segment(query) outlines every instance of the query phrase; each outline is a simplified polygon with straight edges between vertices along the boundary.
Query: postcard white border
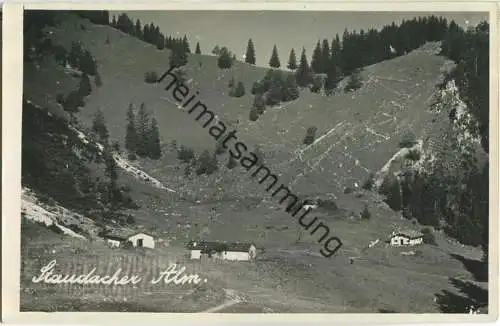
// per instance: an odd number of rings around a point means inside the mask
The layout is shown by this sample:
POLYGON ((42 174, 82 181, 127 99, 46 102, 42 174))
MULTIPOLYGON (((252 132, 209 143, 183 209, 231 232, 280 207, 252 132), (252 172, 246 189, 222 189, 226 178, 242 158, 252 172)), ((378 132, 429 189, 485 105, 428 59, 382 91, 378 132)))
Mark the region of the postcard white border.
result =
POLYGON ((154 313, 60 312, 49 313, 31 312, 19 312, 20 250, 21 133, 22 91, 23 62, 22 57, 23 46, 22 23, 23 5, 10 2, 3 5, 3 62, 2 137, 2 186, 3 190, 2 203, 2 312, 3 322, 11 323, 75 324, 84 320, 86 324, 105 323, 133 324, 158 323, 166 324, 227 323, 283 323, 316 324, 320 323, 365 324, 456 323, 469 323, 490 322, 498 318, 498 254, 499 142, 499 102, 498 98, 499 80, 498 68, 499 58, 498 42, 500 35, 498 30, 499 20, 499 3, 489 2, 356 2, 221 2, 209 1, 160 3, 151 1, 140 4, 124 3, 33 3, 24 5, 25 9, 95 9, 118 10, 256 10, 359 11, 438 12, 482 11, 490 13, 490 162, 490 226, 489 315, 443 314, 266 314, 154 313))

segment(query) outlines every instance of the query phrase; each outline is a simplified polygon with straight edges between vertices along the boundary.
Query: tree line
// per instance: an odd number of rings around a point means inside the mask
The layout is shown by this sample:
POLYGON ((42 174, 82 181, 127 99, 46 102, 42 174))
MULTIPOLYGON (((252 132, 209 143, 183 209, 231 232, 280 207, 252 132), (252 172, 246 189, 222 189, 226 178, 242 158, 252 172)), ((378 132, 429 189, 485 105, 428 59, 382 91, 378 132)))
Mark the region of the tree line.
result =
POLYGON ((129 194, 128 188, 118 184, 117 166, 112 156, 107 138, 101 139, 93 130, 85 135, 91 140, 86 144, 70 126, 83 130, 81 126, 72 124, 64 118, 48 114, 48 109, 35 107, 33 104, 23 101, 22 185, 33 189, 39 196, 41 200, 51 203, 55 202, 67 208, 93 218, 101 225, 108 220, 113 220, 123 223, 132 223, 131 219, 122 213, 120 209, 129 208, 138 208, 129 194), (103 177, 94 177, 89 165, 103 167, 104 173, 103 177), (93 141, 99 141, 104 148, 102 151, 93 141))
POLYGON ((109 25, 110 23, 109 15, 109 11, 105 10, 73 10, 69 11, 68 9, 67 13, 72 13, 77 15, 82 18, 87 19, 93 23, 95 24, 104 25, 109 25))
MULTIPOLYGON (((386 202, 393 210, 401 211, 403 216, 409 219, 414 219, 421 224, 443 230, 448 235, 463 244, 482 247, 483 256, 480 262, 476 262, 470 270, 477 279, 487 279, 488 270, 489 222, 489 158, 484 164, 478 161, 478 148, 474 142, 463 141, 459 135, 465 132, 480 139, 482 150, 489 152, 488 126, 489 112, 489 24, 484 22, 464 30, 452 21, 445 29, 439 24, 440 35, 443 41, 441 54, 455 61, 456 66, 439 87, 441 91, 432 106, 434 110, 443 111, 449 120, 435 152, 435 160, 420 159, 423 154, 410 151, 404 159, 423 162, 423 169, 406 168, 397 176, 390 175, 386 177, 378 191, 386 196, 386 202), (464 101, 475 123, 461 121, 457 115, 456 101, 458 96, 464 101), (457 86, 458 91, 454 90, 453 85, 457 86)), ((447 291, 436 295, 438 299, 437 303, 443 312, 463 313, 468 311, 469 306, 473 303, 475 307, 483 309, 488 303, 488 296, 486 291, 469 282, 464 282, 451 278, 451 282, 466 296, 457 295, 447 291)), ((364 185, 364 189, 371 189, 374 183, 372 174, 364 185)))
POLYGON ((148 157, 152 159, 159 159, 162 154, 160 142, 159 130, 157 121, 155 117, 150 117, 151 114, 147 111, 145 104, 141 103, 140 107, 136 114, 134 105, 130 102, 127 112, 127 121, 125 139, 125 147, 128 153, 128 158, 134 160, 138 156, 142 158, 148 157))
MULTIPOLYGON (((153 23, 145 24, 143 25, 139 19, 134 22, 127 14, 123 13, 117 17, 113 16, 110 25, 115 28, 127 34, 137 38, 145 42, 156 46, 159 50, 168 49, 172 51, 171 64, 177 67, 187 64, 187 54, 192 52, 191 51, 190 45, 186 35, 181 38, 177 38, 170 36, 165 36, 165 34, 160 31, 160 28, 153 23)), ((199 42, 196 47, 196 52, 201 53, 199 42)))
MULTIPOLYGON (((451 57, 458 61, 456 67, 440 86, 441 92, 434 104, 448 116, 449 120, 435 152, 435 160, 422 159, 424 169, 406 168, 398 177, 389 175, 378 190, 387 197, 386 201, 391 208, 402 213, 407 219, 415 219, 421 224, 444 230, 446 234, 466 245, 481 246, 483 253, 482 263, 475 272, 482 275, 487 275, 488 265, 489 223, 489 162, 482 163, 478 161, 478 147, 474 142, 461 140, 460 133, 466 132, 481 138, 482 149, 488 153, 488 137, 484 132, 487 126, 482 118, 486 120, 488 107, 488 71, 489 53, 488 48, 489 28, 487 23, 482 23, 465 31, 452 24, 446 35, 443 45, 443 54, 451 57), (478 124, 460 121, 456 115, 456 99, 457 95, 466 102, 470 113, 474 116, 478 124), (454 91, 451 80, 456 82, 458 92, 454 91)), ((372 175, 365 185, 366 190, 373 187, 372 175)), ((407 155, 407 159, 418 159, 420 155, 407 155)), ((444 307, 455 312, 465 312, 456 308, 444 307)))
POLYGON ((96 87, 101 87, 103 83, 97 67, 97 63, 90 52, 84 48, 80 42, 73 42, 70 51, 66 51, 61 45, 54 45, 54 57, 57 62, 66 67, 68 66, 81 72, 80 76, 80 81, 78 89, 71 91, 68 95, 58 94, 56 97, 57 102, 63 106, 64 110, 71 114, 79 111, 79 108, 85 106, 85 97, 91 94, 93 88, 91 82, 89 75, 94 77, 94 82, 96 87))
POLYGON ((479 245, 487 252, 488 240, 489 162, 481 166, 477 159, 477 148, 458 139, 457 124, 463 123, 457 120, 455 103, 450 99, 459 95, 467 105, 468 110, 478 123, 465 123, 465 131, 474 136, 478 136, 481 140, 482 149, 488 154, 489 86, 489 25, 484 22, 475 27, 465 31, 452 22, 443 43, 443 54, 457 61, 457 66, 445 79, 440 87, 443 93, 439 96, 433 106, 445 111, 449 118, 449 124, 442 139, 435 165, 429 167, 427 173, 409 171, 399 180, 388 178, 381 187, 381 191, 388 196, 388 204, 396 210, 402 209, 407 216, 414 217, 422 224, 440 227, 442 222, 445 221, 444 231, 464 244, 479 245), (455 81, 459 92, 454 92, 450 85, 451 80, 455 81))
MULTIPOLYGON (((393 22, 384 26, 379 30, 374 29, 354 31, 344 30, 343 35, 336 34, 330 42, 328 39, 318 40, 313 50, 310 65, 306 55, 306 50, 303 46, 298 62, 295 49, 291 48, 286 67, 295 72, 298 85, 303 86, 314 84, 315 75, 320 74, 326 75, 322 86, 327 94, 331 94, 340 79, 358 72, 362 67, 403 55, 421 46, 426 42, 433 41, 444 41, 454 45, 443 51, 443 54, 448 55, 452 58, 457 56, 464 42, 456 36, 464 32, 453 20, 448 24, 446 18, 433 16, 420 17, 409 20, 403 20, 401 24, 397 25, 393 22)), ((256 61, 255 48, 253 41, 249 38, 244 62, 255 65, 256 61)), ((271 54, 269 65, 272 69, 282 67, 276 45, 274 45, 271 54)))
POLYGON ((483 149, 489 153, 489 46, 489 24, 486 22, 482 22, 475 27, 464 30, 452 21, 449 26, 442 45, 442 54, 456 62, 457 66, 446 80, 454 79, 458 88, 461 97, 474 117, 479 123, 478 129, 475 130, 476 126, 469 126, 472 134, 480 133, 483 149))

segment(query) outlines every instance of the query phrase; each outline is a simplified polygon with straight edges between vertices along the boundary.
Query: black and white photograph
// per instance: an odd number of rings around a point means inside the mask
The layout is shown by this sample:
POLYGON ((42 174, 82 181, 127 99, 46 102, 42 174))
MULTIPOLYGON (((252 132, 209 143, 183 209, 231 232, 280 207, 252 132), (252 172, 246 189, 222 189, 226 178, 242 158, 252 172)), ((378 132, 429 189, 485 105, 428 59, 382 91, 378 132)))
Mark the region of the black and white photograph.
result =
POLYGON ((270 10, 112 10, 96 7, 92 10, 22 9, 22 94, 19 312, 111 312, 261 314, 432 314, 497 315, 496 303, 489 302, 489 273, 498 260, 489 249, 492 240, 490 198, 493 189, 489 154, 498 139, 490 139, 491 74, 498 75, 490 66, 491 11, 420 11, 270 10))

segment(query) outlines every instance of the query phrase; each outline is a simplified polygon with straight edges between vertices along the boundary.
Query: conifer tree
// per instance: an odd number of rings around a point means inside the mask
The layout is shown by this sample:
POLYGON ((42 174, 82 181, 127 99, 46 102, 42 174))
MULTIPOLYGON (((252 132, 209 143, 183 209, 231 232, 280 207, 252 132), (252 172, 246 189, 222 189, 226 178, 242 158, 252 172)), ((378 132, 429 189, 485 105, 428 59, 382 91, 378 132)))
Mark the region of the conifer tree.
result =
POLYGON ((160 43, 161 43, 161 47, 165 46, 164 45, 164 41, 160 42, 160 38, 162 34, 161 34, 158 26, 155 26, 154 31, 151 42, 151 44, 156 45, 158 48, 160 45, 160 43))
POLYGON ((294 49, 292 48, 290 52, 289 58, 287 66, 288 69, 293 70, 297 69, 297 64, 296 55, 294 49))
POLYGON ((142 28, 141 23, 139 19, 136 20, 135 29, 135 36, 140 39, 143 40, 144 40, 144 37, 142 28))
POLYGON ((262 94, 264 91, 261 83, 259 82, 261 81, 257 81, 253 83, 251 90, 251 94, 255 95, 256 94, 262 94))
POLYGON ((314 141, 316 139, 316 135, 317 127, 313 126, 307 129, 306 134, 303 141, 303 144, 307 145, 311 145, 314 141))
POLYGON ((186 35, 184 35, 182 42, 182 47, 184 52, 187 53, 191 53, 190 46, 186 35))
POLYGON ((273 48, 271 58, 269 62, 270 67, 274 68, 278 68, 281 66, 279 58, 278 51, 276 45, 274 45, 273 48))
POLYGON ((128 35, 133 35, 134 31, 134 25, 133 21, 129 18, 127 14, 123 13, 118 16, 117 27, 117 28, 125 33, 130 34, 128 35))
POLYGON ((128 152, 132 154, 136 154, 137 150, 138 142, 138 136, 136 126, 136 119, 133 106, 131 102, 128 107, 127 116, 127 122, 125 140, 125 147, 128 151, 128 152))
POLYGON ((321 48, 320 41, 318 40, 312 56, 311 63, 311 69, 312 69, 314 73, 321 73, 323 69, 322 68, 322 52, 321 48))
POLYGON ((111 146, 114 151, 116 152, 120 152, 120 143, 118 141, 114 141, 112 144, 112 146, 111 146))
POLYGON ((249 120, 252 121, 256 121, 259 117, 260 115, 255 107, 252 107, 250 110, 249 116, 249 120))
POLYGON ((215 45, 215 46, 212 51, 212 54, 219 56, 220 54, 221 49, 220 49, 219 45, 215 45))
POLYGON ((185 163, 191 163, 195 158, 194 150, 186 147, 187 146, 181 145, 179 149, 177 151, 178 156, 177 157, 179 160, 185 163))
POLYGON ((101 87, 102 85, 102 81, 101 77, 99 73, 96 73, 95 79, 95 83, 96 87, 101 87))
POLYGON ((389 194, 387 199, 387 203, 391 209, 397 211, 401 210, 402 202, 401 189, 399 181, 396 179, 394 179, 390 187, 389 194))
POLYGON ((215 172, 218 168, 216 155, 215 154, 211 155, 210 154, 206 149, 200 156, 197 160, 196 165, 197 163, 196 174, 198 175, 205 174, 209 175, 215 172))
POLYGON ((158 32, 158 27, 156 26, 152 23, 149 24, 150 36, 148 42, 151 44, 156 44, 156 41, 157 37, 159 30, 158 32))
POLYGON ((341 78, 341 74, 342 74, 340 66, 341 62, 340 57, 341 48, 340 41, 338 34, 337 34, 335 39, 332 42, 330 58, 327 63, 326 72, 327 76, 324 87, 327 95, 330 95, 337 86, 338 82, 341 78))
POLYGON ((249 39, 248 41, 245 58, 245 62, 250 64, 255 65, 256 61, 255 55, 255 51, 252 39, 249 39))
POLYGON ((303 87, 309 85, 312 80, 312 76, 307 60, 305 49, 303 47, 298 69, 296 71, 296 79, 298 86, 303 87))
POLYGON ((142 33, 143 39, 144 41, 149 43, 151 38, 151 35, 150 28, 149 24, 144 24, 142 33))
POLYGON ((324 39, 322 44, 321 63, 321 73, 327 73, 328 67, 330 61, 331 55, 330 50, 329 43, 327 39, 324 39))
POLYGON ((89 78, 87 74, 83 73, 81 78, 79 87, 79 91, 82 96, 87 96, 91 94, 92 89, 89 78))
POLYGON ((156 45, 157 49, 162 50, 165 48, 165 40, 164 35, 160 33, 157 38, 156 45))
POLYGON ((362 187, 364 190, 371 191, 374 185, 375 181, 375 175, 372 173, 370 173, 367 179, 364 183, 362 187))
POLYGON ((142 157, 146 156, 148 154, 149 122, 149 115, 147 111, 144 103, 142 103, 139 109, 137 119, 137 125, 138 145, 136 153, 142 157))
POLYGON ((254 98, 253 105, 259 115, 263 114, 265 110, 265 101, 264 97, 260 94, 256 94, 254 98))
POLYGON ((236 86, 234 90, 234 97, 238 97, 237 98, 241 97, 245 95, 245 91, 244 84, 240 81, 239 81, 236 86))
POLYGON ((80 106, 81 107, 85 105, 85 103, 82 94, 78 91, 74 91, 70 92, 67 97, 63 100, 62 104, 65 111, 69 112, 72 114, 78 112, 80 106))
POLYGON ((310 86, 310 90, 315 93, 319 93, 323 87, 323 79, 322 77, 318 75, 314 75, 312 79, 312 83, 310 86))
POLYGON ((364 208, 361 214, 361 218, 366 220, 370 219, 371 215, 366 204, 365 203, 364 208))
POLYGON ((270 76, 268 85, 269 85, 266 96, 266 104, 271 106, 279 103, 283 99, 284 91, 284 83, 283 76, 280 70, 276 70, 274 71, 270 69, 269 72, 271 74, 267 75, 270 76))
POLYGON ((327 71, 327 75, 324 86, 325 91, 326 95, 331 95, 336 87, 340 78, 339 73, 339 67, 335 65, 334 61, 330 60, 328 63, 327 71))
POLYGON ((265 100, 262 94, 258 93, 256 93, 254 99, 253 104, 250 110, 249 117, 250 121, 256 121, 260 115, 264 113, 265 109, 265 100))
POLYGON ((289 75, 288 73, 285 83, 283 93, 283 101, 291 101, 297 99, 299 96, 299 91, 295 75, 290 73, 289 75))
POLYGON ((234 97, 241 97, 245 95, 245 91, 244 84, 240 81, 238 81, 238 83, 235 82, 234 77, 232 77, 229 83, 230 90, 229 95, 229 96, 234 97))
POLYGON ((232 169, 237 166, 237 162, 232 155, 229 155, 228 164, 227 162, 227 167, 228 169, 232 169))
POLYGON ((91 76, 95 75, 97 71, 97 67, 95 62, 90 52, 84 49, 81 53, 79 60, 79 64, 78 66, 82 72, 83 72, 91 76))
POLYGON ((82 55, 83 50, 78 42, 72 42, 71 48, 68 57, 68 64, 72 67, 78 67, 80 66, 80 62, 82 55))
POLYGON ((106 144, 108 141, 109 137, 109 133, 105 123, 104 115, 100 109, 98 109, 93 118, 91 130, 98 136, 100 141, 106 144))
POLYGON ((220 50, 219 54, 218 63, 218 67, 222 69, 228 69, 232 66, 233 62, 233 60, 231 54, 231 53, 227 47, 222 47, 220 50))
POLYGON ((235 85, 235 81, 234 76, 232 76, 228 84, 229 89, 230 88, 233 88, 235 85))
POLYGON ((354 91, 362 87, 363 84, 360 69, 354 69, 350 76, 347 84, 345 87, 345 91, 347 92, 354 91))
POLYGON ((197 42, 195 52, 197 54, 201 54, 201 50, 200 47, 199 42, 197 42))
POLYGON ((380 194, 385 195, 387 198, 390 194, 390 189, 393 182, 394 178, 389 175, 387 175, 383 180, 378 190, 380 194))
POLYGON ((107 186, 108 198, 111 209, 117 202, 117 182, 118 177, 117 172, 117 165, 112 155, 108 152, 106 152, 104 161, 105 165, 105 173, 109 180, 109 182, 107 186))
POLYGON ((182 51, 178 46, 172 47, 172 51, 169 59, 169 63, 171 67, 178 67, 176 68, 183 66, 187 63, 187 56, 186 52, 182 51))
POLYGON ((350 33, 345 29, 342 37, 341 60, 341 68, 344 74, 345 75, 349 75, 357 68, 361 67, 360 61, 362 60, 360 45, 359 38, 358 34, 354 32, 350 33))
POLYGON ((148 154, 150 158, 155 159, 159 159, 161 156, 161 151, 158 125, 156 120, 153 116, 151 123, 151 126, 149 130, 148 141, 148 154))
POLYGON ((336 65, 338 65, 340 69, 341 63, 341 43, 340 38, 338 34, 336 34, 335 38, 332 42, 331 51, 331 57, 332 59, 335 58, 336 65))
POLYGON ((404 208, 408 208, 410 206, 411 202, 412 194, 411 183, 411 179, 410 175, 405 175, 401 182, 402 207, 404 208))

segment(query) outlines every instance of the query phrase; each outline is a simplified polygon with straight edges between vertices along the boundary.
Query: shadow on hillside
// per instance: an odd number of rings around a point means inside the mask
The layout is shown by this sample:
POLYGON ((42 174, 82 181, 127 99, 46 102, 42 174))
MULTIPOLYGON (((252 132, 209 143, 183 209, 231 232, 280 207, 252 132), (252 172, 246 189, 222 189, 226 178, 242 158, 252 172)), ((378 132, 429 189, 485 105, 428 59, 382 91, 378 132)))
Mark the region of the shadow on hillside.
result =
POLYGON ((460 294, 458 294, 445 290, 436 294, 437 303, 441 312, 446 313, 468 313, 470 305, 476 309, 481 307, 480 311, 483 312, 488 305, 488 291, 470 282, 463 281, 456 278, 450 278, 450 282, 458 289, 460 294))
POLYGON ((469 259, 457 254, 450 254, 450 256, 457 260, 461 262, 467 271, 471 273, 476 281, 481 282, 488 282, 488 270, 487 265, 483 262, 479 260, 469 259))

